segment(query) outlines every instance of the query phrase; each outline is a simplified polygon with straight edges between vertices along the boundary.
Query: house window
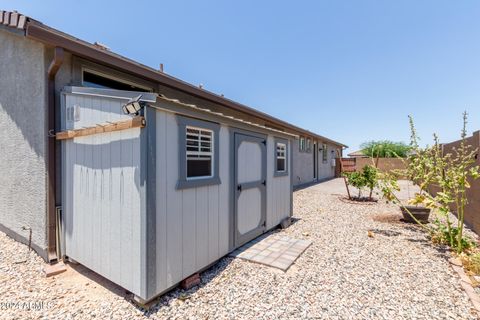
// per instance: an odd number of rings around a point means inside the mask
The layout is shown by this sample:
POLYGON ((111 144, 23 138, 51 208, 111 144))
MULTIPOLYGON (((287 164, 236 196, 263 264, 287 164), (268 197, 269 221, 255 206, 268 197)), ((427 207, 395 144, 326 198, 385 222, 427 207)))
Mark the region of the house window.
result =
POLYGON ((306 143, 306 151, 309 152, 311 151, 311 139, 309 138, 307 138, 306 143))
POLYGON ((83 86, 96 88, 107 89, 112 89, 130 91, 149 92, 153 91, 151 89, 125 81, 124 81, 110 77, 101 73, 88 70, 83 70, 82 76, 82 80, 83 86))
POLYGON ((304 137, 300 137, 299 145, 299 149, 302 153, 305 149, 305 139, 304 137))
POLYGON ((288 141, 284 139, 277 138, 276 140, 275 138, 275 167, 274 176, 283 176, 288 175, 288 161, 287 163, 288 155, 288 141))
POLYGON ((219 133, 220 125, 216 123, 181 116, 177 116, 177 121, 179 128, 179 159, 178 163, 179 167, 179 178, 177 184, 177 189, 181 189, 198 187, 217 184, 220 184, 219 173, 219 133))
POLYGON ((322 146, 322 160, 325 164, 327 161, 327 155, 328 155, 327 153, 328 149, 327 151, 327 146, 328 145, 324 144, 322 146))
POLYGON ((213 131, 205 129, 186 126, 186 162, 187 170, 186 179, 192 179, 210 177, 212 176, 213 158, 214 151, 213 148, 213 131))

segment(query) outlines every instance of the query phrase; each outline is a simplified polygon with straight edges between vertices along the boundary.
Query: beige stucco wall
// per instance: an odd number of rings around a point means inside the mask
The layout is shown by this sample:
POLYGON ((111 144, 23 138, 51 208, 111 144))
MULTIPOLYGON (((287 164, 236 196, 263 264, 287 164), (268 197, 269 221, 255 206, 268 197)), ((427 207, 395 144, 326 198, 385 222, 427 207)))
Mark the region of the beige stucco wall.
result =
POLYGON ((404 160, 396 158, 379 158, 377 164, 377 159, 367 158, 356 158, 356 170, 358 171, 362 170, 364 166, 369 165, 375 165, 376 163, 377 168, 382 171, 388 171, 400 169, 405 169, 405 167, 404 160))
MULTIPOLYGON (((465 223, 471 228, 478 234, 480 234, 480 179, 474 180, 469 180, 471 187, 467 191, 467 197, 468 201, 467 205, 465 209, 465 223)), ((478 150, 480 146, 480 131, 475 131, 471 137, 466 137, 466 145, 471 145, 473 150, 477 149, 477 157, 474 165, 480 166, 480 157, 478 157, 478 150)), ((459 149, 462 140, 458 140, 444 145, 444 154, 450 153, 454 154, 453 148, 459 149)), ((453 212, 455 210, 453 204, 451 208, 453 212)))

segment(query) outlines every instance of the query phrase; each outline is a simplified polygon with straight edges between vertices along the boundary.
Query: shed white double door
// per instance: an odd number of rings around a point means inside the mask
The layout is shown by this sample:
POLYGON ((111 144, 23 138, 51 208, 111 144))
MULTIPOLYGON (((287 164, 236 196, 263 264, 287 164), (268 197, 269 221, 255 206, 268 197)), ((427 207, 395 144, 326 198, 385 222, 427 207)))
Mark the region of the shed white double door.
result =
POLYGON ((264 232, 266 227, 266 139, 258 136, 250 135, 239 133, 235 133, 234 155, 235 159, 235 208, 234 212, 235 232, 235 248, 255 238, 264 232))

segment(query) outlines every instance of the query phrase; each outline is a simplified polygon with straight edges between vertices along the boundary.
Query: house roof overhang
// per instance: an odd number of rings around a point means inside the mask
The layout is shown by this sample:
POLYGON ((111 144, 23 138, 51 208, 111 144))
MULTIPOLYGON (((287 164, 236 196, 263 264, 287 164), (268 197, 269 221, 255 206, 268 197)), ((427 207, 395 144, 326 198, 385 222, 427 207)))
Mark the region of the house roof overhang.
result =
POLYGON ((163 85, 199 98, 212 102, 239 112, 247 114, 280 127, 286 131, 298 135, 310 136, 317 139, 342 147, 347 147, 346 145, 284 121, 252 108, 231 100, 202 88, 197 87, 184 81, 120 55, 47 26, 40 22, 15 12, 0 11, 0 15, 2 19, 0 23, 13 27, 24 30, 26 36, 51 46, 60 47, 78 56, 92 60, 104 65, 120 69, 125 72, 152 81, 157 82, 163 85))

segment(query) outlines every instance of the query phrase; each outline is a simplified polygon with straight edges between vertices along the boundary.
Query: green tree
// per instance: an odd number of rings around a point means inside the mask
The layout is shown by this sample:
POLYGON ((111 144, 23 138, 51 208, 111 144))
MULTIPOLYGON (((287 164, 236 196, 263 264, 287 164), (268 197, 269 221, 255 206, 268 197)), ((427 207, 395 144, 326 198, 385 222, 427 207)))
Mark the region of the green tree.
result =
POLYGON ((358 171, 346 174, 347 178, 348 184, 358 189, 359 193, 357 198, 361 198, 361 193, 364 188, 368 188, 369 192, 369 199, 372 200, 372 194, 373 190, 378 184, 378 170, 373 166, 367 165, 361 170, 363 171, 358 171))
POLYGON ((380 185, 383 195, 386 199, 394 202, 405 208, 408 213, 434 237, 449 245, 459 253, 471 246, 471 242, 464 238, 464 226, 465 208, 468 203, 467 191, 470 187, 470 181, 480 178, 480 169, 475 160, 478 150, 467 143, 466 136, 467 112, 463 116, 463 123, 460 146, 453 149, 451 153, 443 153, 438 137, 434 134, 434 144, 423 148, 418 145, 418 136, 412 119, 410 116, 411 142, 412 151, 408 158, 407 168, 402 174, 407 177, 420 187, 420 192, 416 193, 414 198, 410 200, 410 204, 422 205, 435 210, 444 218, 445 224, 438 220, 436 221, 437 229, 427 227, 414 218, 405 205, 394 193, 399 190, 397 182, 399 175, 394 173, 387 173, 383 175, 380 185), (455 226, 449 218, 449 214, 452 209, 458 218, 455 226), (431 189, 436 189, 438 192, 430 193, 431 189))
POLYGON ((411 148, 410 146, 402 142, 395 142, 387 140, 381 140, 379 141, 372 141, 366 142, 361 145, 362 150, 361 150, 364 155, 375 158, 379 157, 382 158, 389 158, 398 157, 403 158, 407 157, 411 148))

